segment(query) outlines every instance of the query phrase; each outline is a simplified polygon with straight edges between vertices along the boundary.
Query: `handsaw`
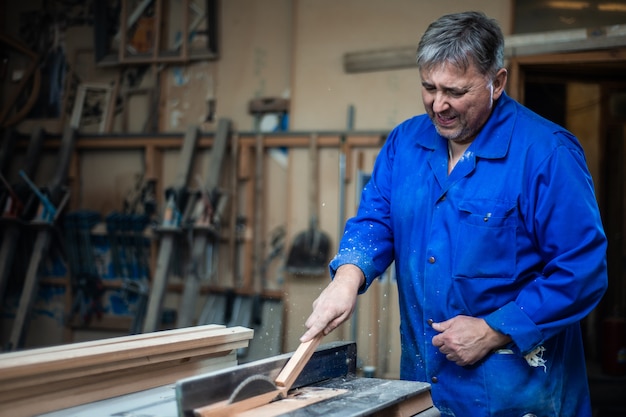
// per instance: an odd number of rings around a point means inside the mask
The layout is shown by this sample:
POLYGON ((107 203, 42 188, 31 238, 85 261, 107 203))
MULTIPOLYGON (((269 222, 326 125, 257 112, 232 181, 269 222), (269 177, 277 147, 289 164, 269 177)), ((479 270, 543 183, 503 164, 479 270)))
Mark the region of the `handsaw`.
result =
POLYGON ((228 400, 221 401, 217 403, 194 409, 194 416, 199 417, 228 417, 233 416, 240 412, 246 411, 269 403, 277 399, 285 398, 291 387, 323 338, 323 331, 311 340, 301 343, 292 356, 282 369, 274 381, 264 375, 252 375, 240 383, 228 400))

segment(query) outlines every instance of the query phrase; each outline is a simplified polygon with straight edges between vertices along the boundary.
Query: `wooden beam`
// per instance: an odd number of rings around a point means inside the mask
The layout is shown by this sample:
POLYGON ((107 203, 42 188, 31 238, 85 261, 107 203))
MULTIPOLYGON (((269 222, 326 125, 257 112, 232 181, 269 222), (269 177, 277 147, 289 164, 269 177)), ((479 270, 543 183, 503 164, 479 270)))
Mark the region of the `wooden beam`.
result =
POLYGON ((416 59, 416 47, 413 46, 409 47, 395 47, 383 49, 364 51, 351 52, 344 55, 344 71, 347 73, 354 73, 380 71, 400 69, 417 68, 416 59))
MULTIPOLYGON (((505 37, 505 58, 512 58, 516 57, 541 54, 574 52, 620 48, 626 47, 626 24, 590 28, 585 28, 525 34, 513 34, 505 37)), ((351 52, 344 54, 344 72, 351 73, 416 68, 416 46, 403 46, 375 50, 351 52)))
POLYGON ((316 337, 306 342, 302 342, 277 377, 275 381, 277 386, 289 390, 315 351, 324 335, 320 332, 316 337))
MULTIPOLYGON (((182 146, 183 138, 182 134, 160 136, 156 135, 121 135, 117 136, 103 135, 81 135, 77 138, 75 146, 76 150, 97 150, 104 149, 108 150, 141 149, 148 147, 153 147, 157 150, 177 149, 182 146)), ((264 135, 263 143, 265 148, 282 147, 290 148, 295 147, 308 147, 310 132, 296 132, 288 135, 274 135, 270 134, 264 135)), ((348 136, 346 144, 353 148, 382 146, 386 136, 386 131, 367 133, 355 133, 348 136)), ((318 147, 339 147, 341 133, 331 133, 319 133, 318 147)), ((239 132, 239 143, 242 148, 241 152, 245 152, 245 147, 254 147, 255 135, 239 132)), ((197 143, 197 148, 211 148, 213 144, 213 137, 203 132, 197 143)), ((47 138, 44 144, 44 149, 57 149, 60 144, 60 139, 47 138)), ((28 142, 20 140, 15 146, 25 148, 28 142)))
POLYGON ((612 25, 602 27, 573 29, 523 34, 510 35, 505 38, 505 57, 510 58, 521 56, 551 53, 561 53, 575 51, 588 51, 596 49, 603 49, 621 47, 626 46, 626 25, 612 25))
MULTIPOLYGON (((0 402, 10 410, 15 417, 28 416, 119 395, 142 390, 174 382, 180 378, 191 376, 223 362, 223 357, 229 355, 236 361, 235 351, 247 346, 253 334, 253 330, 242 327, 228 328, 216 325, 206 325, 151 333, 7 353, 0 355, 0 402)), ((233 366, 231 359, 224 366, 233 366)))
POLYGON ((55 389, 51 392, 40 393, 34 399, 31 388, 27 388, 24 396, 13 398, 2 404, 10 408, 12 417, 29 417, 40 414, 123 395, 141 390, 170 384, 174 381, 194 375, 211 372, 237 365, 236 352, 233 351, 222 357, 200 360, 193 358, 188 361, 180 361, 163 366, 155 366, 154 368, 141 373, 123 372, 112 377, 106 373, 79 384, 65 385, 55 384, 55 389))

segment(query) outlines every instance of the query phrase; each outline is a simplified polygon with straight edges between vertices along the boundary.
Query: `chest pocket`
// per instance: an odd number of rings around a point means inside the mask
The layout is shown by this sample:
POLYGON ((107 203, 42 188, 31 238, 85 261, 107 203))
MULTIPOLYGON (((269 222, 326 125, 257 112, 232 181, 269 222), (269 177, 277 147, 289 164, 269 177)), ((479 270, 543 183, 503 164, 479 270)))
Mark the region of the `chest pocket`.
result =
POLYGON ((452 273, 456 277, 463 278, 510 278, 514 276, 516 260, 516 228, 517 224, 516 205, 512 202, 481 199, 483 200, 463 200, 459 206, 459 217, 460 221, 454 253, 452 273))

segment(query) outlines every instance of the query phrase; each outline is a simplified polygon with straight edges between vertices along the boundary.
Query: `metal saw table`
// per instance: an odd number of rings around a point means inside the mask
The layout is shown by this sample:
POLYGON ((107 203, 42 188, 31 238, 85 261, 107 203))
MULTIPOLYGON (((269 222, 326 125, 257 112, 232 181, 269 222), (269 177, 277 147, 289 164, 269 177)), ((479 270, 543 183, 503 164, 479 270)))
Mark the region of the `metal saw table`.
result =
MULTIPOLYGON (((315 352, 296 380, 288 397, 253 409, 235 414, 239 417, 311 417, 315 416, 336 417, 362 417, 366 416, 381 417, 405 416, 434 417, 441 415, 432 402, 429 383, 356 377, 356 343, 336 342, 323 345, 315 352)), ((292 354, 285 354, 279 356, 257 361, 178 381, 176 385, 176 394, 179 417, 194 417, 194 410, 207 405, 227 400, 240 384, 248 378, 258 375, 275 378, 292 354)))

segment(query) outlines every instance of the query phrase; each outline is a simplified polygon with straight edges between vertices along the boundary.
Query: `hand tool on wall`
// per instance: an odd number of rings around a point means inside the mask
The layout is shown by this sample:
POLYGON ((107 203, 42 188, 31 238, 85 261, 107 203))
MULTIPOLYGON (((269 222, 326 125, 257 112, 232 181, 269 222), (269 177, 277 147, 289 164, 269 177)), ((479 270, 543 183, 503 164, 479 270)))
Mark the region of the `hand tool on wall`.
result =
POLYGON ((97 269, 94 252, 94 246, 92 242, 92 230, 102 220, 99 212, 91 210, 78 210, 64 215, 64 226, 66 257, 70 267, 73 297, 72 307, 67 322, 69 324, 88 325, 94 317, 100 318, 104 311, 102 303, 102 297, 104 293, 104 287, 97 269))
MULTIPOLYGON (((0 143, 0 173, 6 180, 11 164, 11 160, 13 157, 13 150, 17 141, 17 136, 12 128, 3 130, 2 135, 2 140, 0 143)), ((6 208, 7 202, 11 203, 10 197, 12 192, 11 186, 6 184, 0 184, 0 207, 4 207, 5 214, 7 210, 6 208)))
POLYGON ((134 334, 141 333, 147 306, 151 273, 149 262, 150 238, 145 235, 146 229, 150 224, 156 209, 156 203, 154 194, 155 180, 148 180, 142 172, 136 175, 134 185, 124 198, 121 211, 114 210, 105 217, 109 252, 111 261, 105 273, 110 278, 120 279, 122 283, 121 289, 107 289, 103 297, 111 306, 114 311, 122 305, 127 315, 133 317, 129 333, 134 334))
POLYGON ((132 316, 130 334, 141 333, 146 309, 149 290, 150 268, 148 263, 149 239, 143 234, 151 221, 147 214, 134 212, 140 205, 125 206, 123 212, 112 211, 105 217, 111 262, 107 275, 122 280, 122 288, 115 290, 109 290, 105 296, 110 300, 121 300, 128 309, 128 313, 132 316))
POLYGON ((156 331, 160 326, 161 309, 166 287, 176 238, 180 235, 183 229, 183 224, 187 221, 180 212, 190 213, 186 210, 187 194, 187 186, 191 172, 193 159, 199 134, 199 128, 194 125, 189 126, 185 135, 178 165, 178 173, 172 186, 166 192, 167 205, 163 216, 162 225, 155 230, 161 234, 156 269, 151 285, 146 314, 143 326, 143 333, 156 331))
MULTIPOLYGON (((230 319, 233 301, 236 295, 234 290, 237 273, 239 265, 237 261, 236 250, 238 243, 237 232, 239 228, 237 220, 238 194, 237 188, 238 172, 239 135, 235 131, 231 136, 230 159, 231 163, 229 201, 232 208, 229 216, 230 236, 230 259, 232 267, 232 271, 229 275, 233 285, 216 291, 212 290, 207 293, 205 298, 204 305, 197 320, 197 325, 204 325, 211 324, 226 325, 230 319)), ((216 274, 209 274, 209 283, 218 286, 220 282, 217 278, 216 274)))
MULTIPOLYGON (((5 210, 0 216, 2 223, 2 240, 0 248, 0 301, 1 305, 7 285, 11 272, 17 246, 19 242, 22 222, 28 220, 29 211, 27 208, 34 204, 29 204, 32 194, 29 187, 18 184, 12 185, 7 180, 5 185, 6 191, 4 198, 0 199, 5 210)), ((22 170, 28 177, 32 177, 35 173, 43 145, 44 136, 42 129, 36 128, 31 134, 22 170)))
POLYGON ((64 131, 59 150, 57 169, 47 186, 41 191, 29 179, 24 170, 20 173, 22 177, 28 184, 39 199, 39 208, 37 216, 28 224, 36 230, 36 236, 19 302, 19 306, 14 320, 9 342, 8 351, 21 347, 26 330, 29 323, 28 319, 37 290, 37 280, 41 264, 48 253, 49 244, 53 236, 54 228, 57 219, 69 198, 69 192, 66 187, 66 183, 70 161, 73 153, 76 136, 76 130, 69 125, 64 131))
POLYGON ((329 259, 330 245, 330 238, 326 233, 319 229, 318 222, 319 187, 318 162, 318 134, 312 133, 309 139, 310 174, 309 189, 309 226, 308 230, 298 233, 295 237, 286 262, 286 271, 293 274, 300 275, 322 275, 327 273, 327 264, 329 259))
POLYGON ((2 140, 0 143, 0 174, 7 175, 8 170, 10 165, 13 154, 14 147, 17 139, 14 129, 9 128, 2 131, 2 140))
POLYGON ((41 87, 42 77, 40 65, 41 57, 19 41, 8 36, 0 33, 0 43, 7 45, 16 51, 30 58, 31 62, 25 71, 17 87, 13 89, 10 97, 5 101, 6 105, 0 108, 0 126, 5 127, 13 126, 25 118, 35 105, 39 95, 41 87), (28 98, 19 110, 11 114, 18 102, 19 97, 24 91, 28 91, 27 86, 31 86, 28 98))
POLYGON ((210 156, 208 171, 205 182, 202 186, 201 198, 197 199, 193 214, 193 225, 191 231, 193 235, 190 258, 188 262, 182 299, 177 323, 177 327, 185 327, 194 325, 196 306, 201 284, 212 270, 213 248, 218 243, 221 217, 226 201, 226 196, 219 193, 219 183, 222 164, 229 138, 231 125, 230 120, 223 118, 219 120, 210 156))

